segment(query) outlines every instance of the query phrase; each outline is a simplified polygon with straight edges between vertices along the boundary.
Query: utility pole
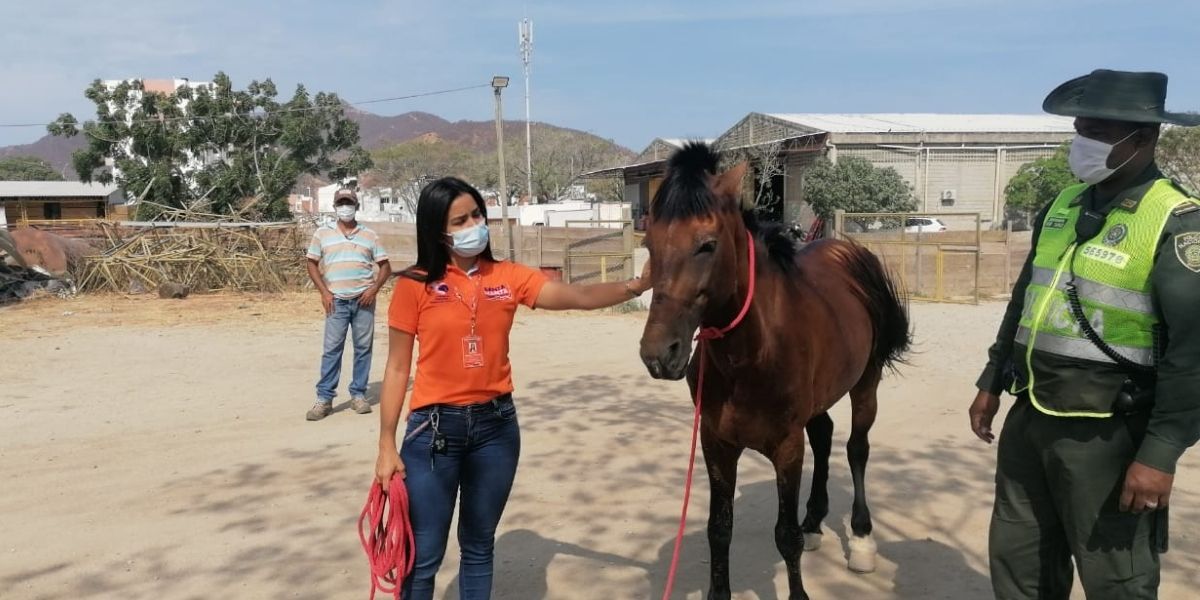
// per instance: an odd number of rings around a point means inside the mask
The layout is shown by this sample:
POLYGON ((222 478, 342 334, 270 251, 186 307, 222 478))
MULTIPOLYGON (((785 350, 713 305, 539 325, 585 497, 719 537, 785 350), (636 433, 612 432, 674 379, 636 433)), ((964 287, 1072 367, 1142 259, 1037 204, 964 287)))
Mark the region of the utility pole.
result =
POLYGON ((519 24, 519 47, 524 69, 525 82, 526 148, 527 193, 531 203, 534 203, 534 194, 532 186, 531 134, 530 89, 531 58, 533 46, 533 25, 529 19, 525 18, 519 24))
POLYGON ((497 135, 497 151, 499 167, 499 183, 500 189, 498 195, 501 208, 501 215, 504 223, 507 242, 508 260, 516 261, 512 222, 508 216, 508 195, 505 166, 503 142, 503 120, 501 92, 509 83, 510 78, 506 76, 494 76, 492 82, 495 101, 495 120, 497 135))

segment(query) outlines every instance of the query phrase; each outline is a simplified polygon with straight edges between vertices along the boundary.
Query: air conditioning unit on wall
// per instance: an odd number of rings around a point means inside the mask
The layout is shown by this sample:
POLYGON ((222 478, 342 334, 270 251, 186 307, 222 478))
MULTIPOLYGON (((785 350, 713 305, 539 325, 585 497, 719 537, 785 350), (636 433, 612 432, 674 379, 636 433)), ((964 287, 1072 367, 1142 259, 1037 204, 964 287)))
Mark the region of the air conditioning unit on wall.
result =
POLYGON ((956 199, 956 190, 951 189, 941 191, 941 202, 943 206, 949 206, 954 204, 956 199))

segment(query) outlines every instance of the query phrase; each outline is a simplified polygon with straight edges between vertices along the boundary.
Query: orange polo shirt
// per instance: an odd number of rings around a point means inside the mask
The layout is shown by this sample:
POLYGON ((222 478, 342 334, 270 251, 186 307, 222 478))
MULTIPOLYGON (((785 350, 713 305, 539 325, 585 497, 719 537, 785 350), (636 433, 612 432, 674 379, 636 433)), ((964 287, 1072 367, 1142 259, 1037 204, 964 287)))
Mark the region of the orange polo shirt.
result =
POLYGON ((494 262, 481 259, 476 270, 470 276, 449 264, 444 280, 422 283, 403 276, 398 276, 388 313, 389 326, 416 336, 418 353, 414 386, 410 400, 411 410, 434 404, 462 405, 483 402, 513 391, 509 353, 509 337, 518 303, 532 308, 547 279, 539 270, 507 261, 494 262), (478 297, 475 332, 471 333, 471 305, 478 297))

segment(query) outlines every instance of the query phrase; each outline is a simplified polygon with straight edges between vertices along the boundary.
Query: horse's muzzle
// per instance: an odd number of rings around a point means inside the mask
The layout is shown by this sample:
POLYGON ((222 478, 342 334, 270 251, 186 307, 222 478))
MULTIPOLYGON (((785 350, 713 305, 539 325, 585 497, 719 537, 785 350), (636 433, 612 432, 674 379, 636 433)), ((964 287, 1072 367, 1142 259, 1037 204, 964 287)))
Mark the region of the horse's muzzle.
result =
POLYGON ((678 381, 685 377, 690 356, 690 344, 685 344, 678 339, 668 343, 649 343, 643 338, 641 353, 641 357, 651 376, 656 379, 678 381))

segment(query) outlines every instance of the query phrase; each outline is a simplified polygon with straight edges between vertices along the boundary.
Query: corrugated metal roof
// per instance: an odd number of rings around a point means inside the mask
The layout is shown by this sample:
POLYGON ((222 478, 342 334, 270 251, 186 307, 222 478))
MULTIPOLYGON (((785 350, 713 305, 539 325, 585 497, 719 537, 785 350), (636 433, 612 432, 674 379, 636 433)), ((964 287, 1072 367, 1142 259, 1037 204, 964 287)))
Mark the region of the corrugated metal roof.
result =
POLYGON ((107 197, 118 191, 118 187, 114 185, 89 184, 76 181, 0 181, 0 197, 22 197, 26 198, 49 197, 59 198, 68 197, 107 197))
POLYGON ((768 116, 809 128, 832 133, 1047 133, 1074 133, 1073 118, 1048 115, 998 114, 806 114, 783 114, 769 114, 768 116))
POLYGON ((661 141, 677 148, 682 148, 684 144, 690 141, 699 141, 708 144, 712 144, 715 140, 711 138, 700 139, 694 138, 657 138, 661 141))

